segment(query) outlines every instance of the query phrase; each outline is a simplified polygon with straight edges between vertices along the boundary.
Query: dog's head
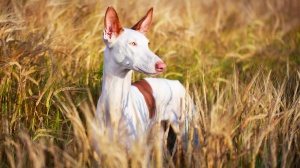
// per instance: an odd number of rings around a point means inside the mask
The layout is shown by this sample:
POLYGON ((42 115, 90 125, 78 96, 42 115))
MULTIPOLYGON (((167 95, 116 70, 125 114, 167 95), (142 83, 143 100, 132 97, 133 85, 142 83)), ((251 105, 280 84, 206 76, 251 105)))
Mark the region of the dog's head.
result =
POLYGON ((109 53, 104 56, 109 57, 104 59, 112 61, 120 68, 127 70, 134 70, 151 76, 156 75, 164 71, 166 67, 165 63, 155 54, 149 49, 149 40, 145 36, 151 25, 152 21, 153 8, 149 9, 149 10, 145 16, 130 29, 122 27, 117 14, 113 7, 108 7, 105 14, 104 23, 103 40, 107 47, 106 52, 109 53))

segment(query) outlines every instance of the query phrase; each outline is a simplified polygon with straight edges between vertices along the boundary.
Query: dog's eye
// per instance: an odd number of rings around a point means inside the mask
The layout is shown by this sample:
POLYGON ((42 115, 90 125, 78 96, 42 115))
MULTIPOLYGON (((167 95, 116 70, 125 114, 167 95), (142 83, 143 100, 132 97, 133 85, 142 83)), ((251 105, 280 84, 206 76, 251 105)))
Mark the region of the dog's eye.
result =
POLYGON ((129 44, 132 46, 136 46, 138 44, 135 42, 130 42, 129 44))
POLYGON ((150 42, 148 42, 148 45, 150 45, 150 42))

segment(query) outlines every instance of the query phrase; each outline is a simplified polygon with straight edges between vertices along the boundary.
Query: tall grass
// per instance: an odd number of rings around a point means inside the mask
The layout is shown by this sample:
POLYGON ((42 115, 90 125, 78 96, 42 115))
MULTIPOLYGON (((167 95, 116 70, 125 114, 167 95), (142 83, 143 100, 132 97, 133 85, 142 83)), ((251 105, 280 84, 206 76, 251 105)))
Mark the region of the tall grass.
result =
MULTIPOLYGON (((223 1, 212 0, 206 1, 187 0, 161 1, 136 1, 120 2, 67 0, 63 1, 50 0, 42 1, 31 1, 1 0, 0 5, 0 123, 0 167, 181 167, 300 167, 299 131, 300 113, 299 99, 300 31, 300 2, 295 0, 283 1, 239 1, 235 0, 223 1), (159 148, 160 140, 146 148, 142 143, 137 143, 128 154, 117 139, 111 140, 102 135, 96 135, 90 131, 98 127, 92 122, 95 111, 95 103, 100 94, 104 45, 101 40, 104 13, 108 5, 113 5, 118 12, 123 27, 130 27, 143 16, 149 7, 154 6, 154 22, 148 37, 151 43, 150 48, 160 56, 168 66, 167 71, 160 76, 179 80, 186 85, 196 105, 197 114, 190 126, 189 135, 193 137, 193 131, 197 132, 199 139, 196 143, 189 142, 187 149, 177 144, 177 154, 170 155, 166 149, 159 148), (90 141, 96 136, 99 141, 100 156, 90 141)), ((143 75, 135 73, 134 80, 141 79, 143 75)))

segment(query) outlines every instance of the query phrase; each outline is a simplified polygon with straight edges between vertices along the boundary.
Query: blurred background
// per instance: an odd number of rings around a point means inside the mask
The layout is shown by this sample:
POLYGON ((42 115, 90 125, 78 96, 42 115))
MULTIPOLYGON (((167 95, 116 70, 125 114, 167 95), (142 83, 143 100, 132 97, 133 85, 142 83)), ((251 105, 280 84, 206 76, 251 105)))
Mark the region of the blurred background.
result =
MULTIPOLYGON (((167 65, 167 70, 158 77, 179 80, 185 85, 195 101, 199 115, 200 124, 196 125, 200 139, 199 144, 192 147, 173 163, 172 158, 165 154, 163 160, 152 158, 150 166, 175 167, 181 165, 196 167, 296 167, 300 165, 299 132, 299 77, 300 53, 300 0, 286 0, 282 1, 272 0, 259 1, 251 0, 159 0, 150 1, 142 0, 138 1, 68 0, 1 0, 0 5, 0 148, 0 167, 90 167, 94 165, 93 160, 104 167, 143 165, 148 165, 148 159, 135 157, 152 153, 141 147, 129 154, 115 143, 108 151, 123 151, 118 154, 111 152, 98 156, 94 155, 94 149, 88 143, 90 136, 88 129, 101 88, 104 44, 102 40, 103 20, 107 6, 112 5, 116 10, 123 27, 131 27, 144 16, 150 7, 154 7, 154 15, 152 27, 147 36, 150 41, 150 47, 167 65)), ((144 75, 135 72, 133 81, 141 79, 144 75)), ((102 142, 106 147, 108 142, 102 142)))

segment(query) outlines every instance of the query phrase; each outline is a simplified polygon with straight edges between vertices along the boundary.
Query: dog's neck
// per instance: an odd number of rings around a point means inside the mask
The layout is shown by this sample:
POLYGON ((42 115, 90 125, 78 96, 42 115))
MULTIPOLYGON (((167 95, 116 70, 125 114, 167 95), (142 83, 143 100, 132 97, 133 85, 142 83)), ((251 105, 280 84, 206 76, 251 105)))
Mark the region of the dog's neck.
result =
POLYGON ((122 69, 116 64, 112 58, 112 54, 111 50, 107 47, 104 54, 104 65, 102 81, 102 91, 100 99, 101 104, 103 109, 108 117, 106 117, 106 122, 107 124, 112 123, 112 124, 117 123, 119 119, 130 89, 131 84, 132 70, 122 69))

